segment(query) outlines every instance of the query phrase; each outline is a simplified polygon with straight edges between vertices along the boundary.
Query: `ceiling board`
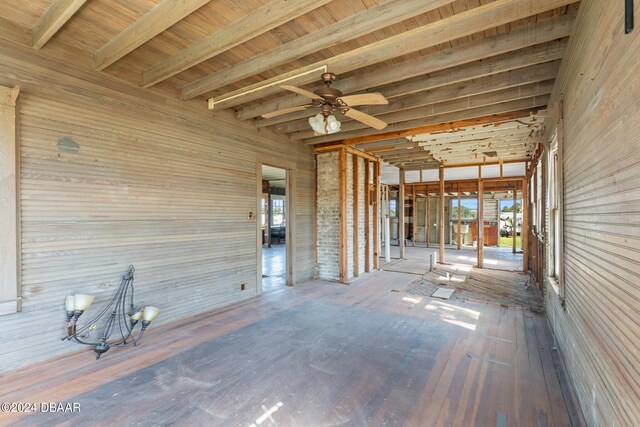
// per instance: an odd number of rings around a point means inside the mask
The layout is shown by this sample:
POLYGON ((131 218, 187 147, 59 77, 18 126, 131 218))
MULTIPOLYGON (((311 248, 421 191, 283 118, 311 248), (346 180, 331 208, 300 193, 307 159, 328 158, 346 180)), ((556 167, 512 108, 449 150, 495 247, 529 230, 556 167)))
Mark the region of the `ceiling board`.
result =
MULTIPOLYGON (((503 124, 491 130, 469 127, 463 131, 413 138, 418 144, 435 140, 444 144, 456 140, 470 144, 453 151, 410 149, 405 137, 412 129, 478 119, 485 125, 492 115, 499 122, 502 115, 527 119, 528 112, 544 107, 553 84, 579 2, 559 0, 539 0, 533 5, 540 13, 528 15, 518 5, 518 0, 456 0, 439 2, 437 9, 426 11, 367 33, 349 37, 348 31, 325 47, 267 67, 216 89, 199 98, 204 109, 206 96, 217 96, 246 88, 292 71, 347 55, 358 49, 370 49, 375 61, 366 58, 346 64, 335 86, 348 93, 372 91, 387 92, 391 103, 387 108, 362 106, 361 110, 387 121, 390 125, 381 131, 374 131, 352 120, 343 119, 343 130, 331 138, 315 138, 309 133, 307 112, 268 122, 255 121, 256 126, 283 132, 292 139, 292 144, 332 142, 336 138, 351 139, 373 137, 387 132, 396 143, 360 144, 360 148, 407 165, 431 164, 436 160, 460 162, 466 154, 478 162, 479 139, 490 138, 503 147, 488 146, 501 158, 512 159, 520 155, 529 156, 535 144, 525 129, 528 125, 503 124), (469 30, 465 26, 441 39, 433 38, 416 39, 416 44, 402 52, 379 53, 388 41, 437 27, 439 22, 454 22, 468 13, 471 24, 478 23, 478 31, 469 30), (505 14, 498 14, 497 26, 487 21, 485 11, 504 6, 505 14), (533 75, 544 70, 537 81, 533 75)), ((197 80, 242 62, 279 47, 385 3, 401 5, 401 0, 334 0, 179 73, 148 90, 177 99, 181 88, 197 80)), ((151 11, 162 0, 87 0, 53 35, 37 54, 62 61, 76 68, 93 72, 93 54, 151 11)), ((211 0, 101 71, 139 88, 142 72, 250 14, 274 0, 211 0)), ((0 31, 1 43, 26 43, 24 35, 34 28, 51 4, 52 0, 2 0, 0 19, 13 24, 0 31), (2 31, 18 31, 18 36, 3 35, 2 31)), ((259 108, 270 108, 280 102, 301 102, 278 89, 261 92, 249 103, 233 103, 240 119, 254 119, 259 108)), ((312 89, 318 87, 317 76, 302 79, 305 88, 312 89)), ((544 133, 544 129, 535 125, 536 136, 544 133)))

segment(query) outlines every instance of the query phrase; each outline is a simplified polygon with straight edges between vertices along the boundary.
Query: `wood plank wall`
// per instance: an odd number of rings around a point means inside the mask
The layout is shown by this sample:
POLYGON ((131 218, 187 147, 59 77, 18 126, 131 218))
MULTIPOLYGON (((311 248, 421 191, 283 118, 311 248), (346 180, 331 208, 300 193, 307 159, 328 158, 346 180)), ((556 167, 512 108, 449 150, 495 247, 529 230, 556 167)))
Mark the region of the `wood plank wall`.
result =
POLYGON ((274 158, 292 165, 294 178, 296 282, 311 278, 316 270, 314 259, 314 159, 312 150, 236 121, 230 114, 211 115, 204 103, 179 103, 100 75, 72 69, 33 52, 0 40, 0 84, 11 86, 20 83, 20 132, 23 312, 0 317, 0 372, 10 371, 43 360, 82 349, 77 345, 59 341, 64 328, 64 296, 74 293, 95 293, 97 304, 112 295, 129 263, 136 266, 136 299, 141 303, 152 303, 161 308, 158 325, 217 308, 257 295, 256 222, 247 215, 256 208, 257 162, 271 163, 274 158))
MULTIPOLYGON (((586 1, 581 4, 577 20, 550 105, 560 101, 564 102, 564 196, 565 200, 564 251, 566 309, 562 308, 557 293, 552 286, 546 286, 546 304, 548 315, 577 394, 584 415, 589 425, 640 425, 640 133, 637 128, 640 121, 640 27, 624 35, 624 2, 586 1)), ((635 15, 640 15, 640 2, 635 1, 635 15)))

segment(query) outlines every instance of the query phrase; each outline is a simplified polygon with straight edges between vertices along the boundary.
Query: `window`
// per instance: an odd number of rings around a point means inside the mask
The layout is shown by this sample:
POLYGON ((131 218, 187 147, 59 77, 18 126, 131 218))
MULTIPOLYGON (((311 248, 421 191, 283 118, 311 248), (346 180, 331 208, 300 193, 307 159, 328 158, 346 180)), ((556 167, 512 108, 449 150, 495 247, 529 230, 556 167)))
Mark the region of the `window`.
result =
POLYGON ((550 258, 549 269, 550 267, 549 276, 555 277, 558 281, 560 278, 560 258, 561 254, 560 243, 561 245, 560 230, 561 226, 560 221, 560 192, 558 176, 558 150, 557 133, 552 140, 551 147, 548 157, 548 163, 549 167, 548 176, 549 184, 548 188, 549 206, 549 218, 550 226, 548 239, 549 239, 550 258))
POLYGON ((535 209, 535 217, 536 233, 540 236, 543 231, 544 227, 543 223, 542 200, 542 161, 539 161, 536 168, 536 176, 535 209))
MULTIPOLYGON (((473 220, 477 218, 478 208, 477 202, 477 198, 462 198, 460 204, 460 214, 461 220, 473 220)), ((458 220, 458 206, 457 199, 451 199, 451 220, 458 220)))
POLYGON ((397 215, 397 200, 395 199, 390 199, 389 202, 389 216, 392 217, 396 217, 397 215))
POLYGON ((285 226, 285 207, 284 202, 285 202, 283 198, 276 198, 272 196, 272 204, 271 202, 272 210, 272 226, 285 226))

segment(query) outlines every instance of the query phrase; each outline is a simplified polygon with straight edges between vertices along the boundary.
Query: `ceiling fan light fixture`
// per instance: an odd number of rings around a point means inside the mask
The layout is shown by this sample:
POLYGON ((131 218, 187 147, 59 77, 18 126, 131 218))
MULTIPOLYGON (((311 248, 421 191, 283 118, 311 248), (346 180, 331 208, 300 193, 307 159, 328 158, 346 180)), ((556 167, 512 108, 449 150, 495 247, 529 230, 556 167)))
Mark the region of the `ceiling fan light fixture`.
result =
POLYGON ((341 124, 332 114, 325 118, 323 114, 320 113, 315 116, 309 118, 309 123, 311 127, 316 133, 324 135, 328 134, 332 134, 341 130, 341 124))
POLYGON ((341 125, 341 123, 332 115, 331 115, 326 118, 326 124, 327 132, 328 134, 332 134, 337 132, 340 131, 341 125))

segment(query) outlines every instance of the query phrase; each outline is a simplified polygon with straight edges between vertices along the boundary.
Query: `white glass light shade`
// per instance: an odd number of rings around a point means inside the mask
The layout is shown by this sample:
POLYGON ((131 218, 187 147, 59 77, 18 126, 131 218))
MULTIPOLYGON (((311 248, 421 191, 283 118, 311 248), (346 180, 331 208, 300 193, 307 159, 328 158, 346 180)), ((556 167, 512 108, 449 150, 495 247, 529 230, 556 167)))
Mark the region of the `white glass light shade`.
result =
POLYGON ((130 316, 131 320, 137 321, 141 320, 143 315, 143 310, 139 311, 130 316))
POLYGON ((90 307, 94 299, 94 295, 76 294, 74 300, 74 306, 75 310, 85 311, 86 310, 90 307))
POLYGON ((335 133, 339 131, 341 127, 341 123, 332 115, 331 115, 326 118, 326 122, 327 134, 331 134, 335 133))
POLYGON ((67 296, 65 302, 65 307, 66 311, 70 312, 75 310, 75 297, 71 295, 69 296, 67 296))
POLYGON ((160 311, 157 307, 155 307, 150 306, 144 308, 143 314, 142 316, 144 321, 150 322, 154 320, 158 315, 160 311))
POLYGON ((319 112, 316 116, 312 117, 309 119, 309 123, 313 130, 317 133, 321 134, 325 134, 328 132, 325 128, 325 121, 324 116, 320 113, 319 112))

